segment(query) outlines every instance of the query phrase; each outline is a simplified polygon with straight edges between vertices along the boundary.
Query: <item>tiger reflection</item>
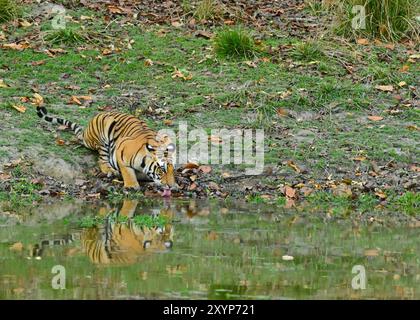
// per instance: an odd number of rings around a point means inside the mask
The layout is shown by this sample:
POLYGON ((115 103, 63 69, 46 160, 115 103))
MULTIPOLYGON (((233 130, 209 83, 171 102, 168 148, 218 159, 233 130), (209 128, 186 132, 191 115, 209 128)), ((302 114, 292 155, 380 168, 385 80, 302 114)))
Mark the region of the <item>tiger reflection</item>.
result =
MULTIPOLYGON (((149 254, 153 252, 162 252, 173 247, 173 226, 169 223, 162 227, 143 227, 138 226, 130 219, 125 223, 119 223, 112 219, 106 218, 104 227, 85 229, 81 235, 81 241, 82 247, 93 263, 100 264, 109 264, 113 263, 120 264, 133 264, 140 256, 149 254)), ((130 218, 134 217, 134 213, 137 206, 138 202, 134 200, 126 200, 118 214, 130 218)), ((160 215, 167 217, 170 222, 173 217, 173 211, 169 208, 160 209, 160 215)))
POLYGON ((47 247, 54 245, 64 245, 69 244, 75 240, 80 240, 82 250, 89 258, 94 263, 99 265, 120 264, 133 264, 142 257, 157 252, 164 252, 173 247, 173 237, 174 229, 171 222, 174 216, 173 210, 168 206, 153 214, 166 217, 168 222, 164 227, 151 227, 139 226, 134 223, 131 218, 135 217, 135 211, 138 204, 137 200, 124 200, 122 208, 114 212, 108 208, 100 208, 99 215, 105 217, 105 222, 103 226, 88 228, 78 234, 65 237, 61 239, 45 240, 31 248, 30 256, 40 259, 47 247), (116 222, 120 220, 114 218, 123 216, 128 217, 127 221, 123 223, 116 222))

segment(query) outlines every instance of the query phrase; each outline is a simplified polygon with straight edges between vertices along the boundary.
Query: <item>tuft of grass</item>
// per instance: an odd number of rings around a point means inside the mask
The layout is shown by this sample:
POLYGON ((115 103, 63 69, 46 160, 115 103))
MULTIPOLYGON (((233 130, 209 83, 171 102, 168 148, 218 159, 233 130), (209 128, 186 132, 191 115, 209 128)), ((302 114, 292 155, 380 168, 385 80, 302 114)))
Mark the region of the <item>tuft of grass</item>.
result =
POLYGON ((53 32, 49 32, 45 37, 46 41, 52 44, 58 44, 73 45, 82 43, 87 41, 88 40, 87 36, 78 30, 73 28, 66 28, 64 29, 54 30, 53 32))
POLYGON ((254 40, 250 34, 241 28, 235 28, 233 29, 226 29, 218 33, 215 38, 214 45, 215 51, 218 55, 222 57, 243 58, 250 58, 256 55, 257 49, 254 40))
POLYGON ((151 228, 156 227, 163 227, 169 222, 167 217, 159 215, 160 216, 144 215, 137 215, 132 218, 132 220, 136 226, 143 227, 151 228))
POLYGON ((420 23, 415 19, 418 14, 418 0, 343 0, 338 7, 338 12, 339 22, 336 30, 340 35, 357 37, 361 36, 379 38, 391 41, 397 41, 405 37, 419 38, 419 31, 420 23), (354 23, 357 19, 359 12, 355 9, 358 5, 364 7, 366 15, 365 26, 354 28, 354 23))
POLYGON ((201 21, 206 20, 213 20, 221 16, 223 14, 222 13, 220 9, 220 5, 217 1, 213 0, 203 0, 198 3, 198 4, 194 12, 194 17, 201 21))
POLYGON ((304 42, 296 44, 291 54, 294 59, 302 61, 312 61, 321 59, 324 55, 324 53, 321 48, 318 44, 312 41, 307 41, 309 42, 304 42))
POLYGON ((394 200, 393 202, 396 207, 405 213, 410 215, 414 215, 419 214, 420 210, 420 194, 418 193, 411 192, 407 192, 402 195, 394 200))
POLYGON ((0 0, 0 23, 6 22, 15 19, 19 17, 21 13, 21 9, 18 4, 15 0, 0 0))

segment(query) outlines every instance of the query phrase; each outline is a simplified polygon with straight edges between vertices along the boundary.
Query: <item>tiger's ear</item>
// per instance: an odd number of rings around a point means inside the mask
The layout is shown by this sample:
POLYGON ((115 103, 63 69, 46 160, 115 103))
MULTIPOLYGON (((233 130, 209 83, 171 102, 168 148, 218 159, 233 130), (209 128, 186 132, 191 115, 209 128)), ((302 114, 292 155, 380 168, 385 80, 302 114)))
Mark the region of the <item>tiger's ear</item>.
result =
POLYGON ((147 150, 153 152, 151 151, 155 151, 155 150, 150 144, 146 143, 146 148, 147 150))

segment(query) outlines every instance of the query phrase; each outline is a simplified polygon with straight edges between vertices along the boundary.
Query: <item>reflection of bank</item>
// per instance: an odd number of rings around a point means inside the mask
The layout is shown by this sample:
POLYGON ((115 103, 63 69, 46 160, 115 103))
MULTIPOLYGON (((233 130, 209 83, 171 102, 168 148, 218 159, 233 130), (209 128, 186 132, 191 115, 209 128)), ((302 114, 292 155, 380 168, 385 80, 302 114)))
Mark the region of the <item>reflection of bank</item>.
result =
POLYGON ((164 252, 173 246, 173 235, 174 229, 172 225, 174 214, 170 206, 166 206, 159 210, 158 215, 165 218, 165 224, 162 226, 148 226, 136 224, 134 219, 138 201, 134 200, 125 200, 120 210, 113 211, 108 208, 101 208, 98 215, 103 218, 104 223, 94 227, 87 228, 76 234, 68 235, 59 239, 49 240, 44 240, 32 248, 30 253, 31 257, 40 259, 46 249, 52 246, 69 244, 79 238, 84 252, 94 264, 131 264, 136 262, 143 256, 156 252, 164 252))

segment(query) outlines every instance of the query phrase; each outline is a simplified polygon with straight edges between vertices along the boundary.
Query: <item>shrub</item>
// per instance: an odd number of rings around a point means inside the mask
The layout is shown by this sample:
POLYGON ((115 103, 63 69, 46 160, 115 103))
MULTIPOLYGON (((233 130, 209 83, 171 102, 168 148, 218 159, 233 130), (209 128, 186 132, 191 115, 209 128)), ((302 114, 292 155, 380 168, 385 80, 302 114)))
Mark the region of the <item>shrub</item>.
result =
POLYGON ((234 29, 227 29, 220 32, 216 35, 214 44, 215 50, 218 55, 223 57, 244 58, 249 58, 256 55, 257 50, 253 38, 246 31, 240 28, 236 28, 234 29))

